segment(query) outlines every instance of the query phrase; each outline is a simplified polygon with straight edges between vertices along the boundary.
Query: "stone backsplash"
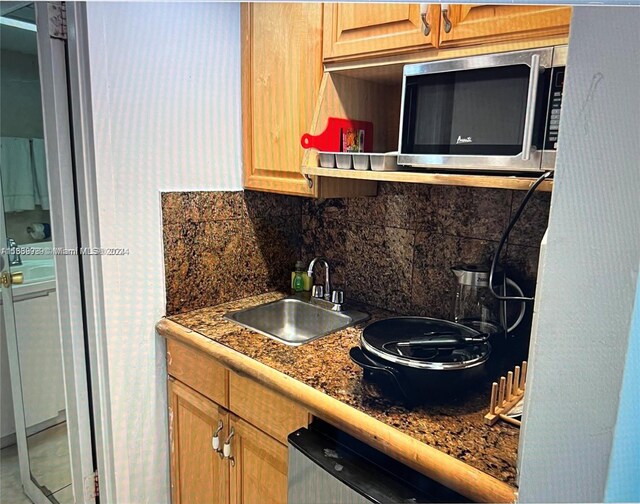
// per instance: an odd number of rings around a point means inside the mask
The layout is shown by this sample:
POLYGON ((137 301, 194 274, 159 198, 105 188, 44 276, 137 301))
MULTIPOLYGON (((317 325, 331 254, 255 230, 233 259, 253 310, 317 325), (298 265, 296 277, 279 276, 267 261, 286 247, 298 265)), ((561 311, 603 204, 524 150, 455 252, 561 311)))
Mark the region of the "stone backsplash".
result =
MULTIPOLYGON (((380 183, 377 197, 316 200, 249 191, 168 193, 162 195, 167 301, 167 314, 173 314, 272 290, 288 288, 291 270, 298 257, 307 262, 317 255, 325 255, 331 262, 334 286, 344 288, 347 297, 402 313, 451 318, 456 284, 449 269, 453 264, 488 261, 495 249, 500 236, 525 193, 520 191, 409 184, 380 183)), ((547 226, 550 193, 538 193, 532 199, 511 235, 502 257, 510 276, 522 285, 527 294, 534 294, 540 241, 547 226)))
POLYGON ((248 191, 233 192, 174 192, 162 194, 163 229, 167 314, 175 314, 275 290, 286 289, 289 285, 291 268, 299 257, 301 242, 301 198, 248 191))
MULTIPOLYGON (((525 193, 508 190, 410 184, 380 183, 378 197, 323 200, 304 200, 302 204, 303 259, 307 261, 316 255, 325 254, 334 268, 334 285, 343 287, 347 296, 370 304, 402 313, 451 318, 455 293, 455 281, 449 267, 461 263, 490 262, 501 235, 525 193)), ((534 293, 540 242, 547 226, 550 197, 550 193, 538 193, 532 198, 503 250, 502 261, 510 276, 519 283, 528 294, 534 293)))

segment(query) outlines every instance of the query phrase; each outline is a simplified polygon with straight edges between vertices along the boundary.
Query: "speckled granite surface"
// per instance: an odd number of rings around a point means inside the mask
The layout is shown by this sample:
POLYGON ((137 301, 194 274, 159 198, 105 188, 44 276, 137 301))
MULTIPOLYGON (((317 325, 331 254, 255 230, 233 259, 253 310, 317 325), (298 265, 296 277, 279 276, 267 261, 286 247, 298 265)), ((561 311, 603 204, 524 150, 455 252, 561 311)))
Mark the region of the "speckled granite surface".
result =
POLYGON ((167 314, 184 312, 245 297, 253 293, 262 293, 286 288, 290 280, 290 272, 298 259, 301 242, 300 198, 275 194, 248 191, 220 192, 171 192, 162 194, 162 202, 167 314))
MULTIPOLYGON (((452 319, 455 294, 455 280, 450 270, 451 266, 462 263, 489 263, 503 231, 523 198, 525 192, 496 189, 400 183, 379 183, 378 196, 319 200, 306 198, 302 202, 302 259, 308 262, 316 255, 325 255, 332 265, 333 285, 345 290, 349 297, 378 307, 388 307, 400 313, 452 319)), ((504 248, 501 259, 510 276, 529 294, 534 294, 540 243, 547 226, 551 193, 535 193, 504 248)), ((526 335, 530 326, 530 310, 518 330, 526 335)))
MULTIPOLYGON (((500 423, 492 427, 486 426, 483 421, 489 398, 489 388, 448 404, 434 404, 408 410, 400 403, 384 398, 376 384, 362 381, 362 369, 350 361, 348 352, 351 347, 358 345, 362 326, 349 328, 299 347, 289 347, 225 320, 222 316, 229 311, 245 308, 283 297, 283 293, 273 292, 168 317, 176 322, 306 384, 383 422, 510 485, 515 486, 516 458, 519 430, 512 426, 500 423)), ((372 308, 366 308, 374 319, 389 316, 388 312, 372 308)))
MULTIPOLYGON (((298 258, 307 262, 319 255, 326 256, 331 263, 333 285, 344 290, 350 298, 403 313, 452 319, 456 283, 450 269, 454 264, 489 262, 500 236, 524 195, 522 191, 396 183, 379 183, 379 196, 338 199, 318 200, 251 191, 162 193, 165 269, 168 314, 184 312, 241 298, 254 293, 286 288, 291 270, 298 258)), ((534 293, 540 244, 548 219, 551 193, 536 193, 513 230, 501 258, 510 274, 529 295, 534 293)), ((531 309, 518 329, 523 336, 529 333, 531 309)))

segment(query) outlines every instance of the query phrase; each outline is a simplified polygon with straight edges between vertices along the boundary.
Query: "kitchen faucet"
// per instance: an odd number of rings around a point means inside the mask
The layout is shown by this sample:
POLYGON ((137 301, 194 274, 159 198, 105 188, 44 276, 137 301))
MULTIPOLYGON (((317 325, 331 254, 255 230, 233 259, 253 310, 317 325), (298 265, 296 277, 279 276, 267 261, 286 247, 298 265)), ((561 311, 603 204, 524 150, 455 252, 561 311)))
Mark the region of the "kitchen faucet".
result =
POLYGON ((17 245, 14 239, 8 237, 7 242, 7 248, 9 249, 8 256, 9 262, 9 266, 18 266, 22 265, 22 261, 19 252, 15 249, 17 249, 17 245))
POLYGON ((316 257, 310 262, 307 273, 309 277, 313 277, 314 268, 317 262, 321 262, 324 264, 325 272, 324 293, 323 294, 324 299, 328 301, 331 300, 330 270, 329 262, 323 257, 316 257))

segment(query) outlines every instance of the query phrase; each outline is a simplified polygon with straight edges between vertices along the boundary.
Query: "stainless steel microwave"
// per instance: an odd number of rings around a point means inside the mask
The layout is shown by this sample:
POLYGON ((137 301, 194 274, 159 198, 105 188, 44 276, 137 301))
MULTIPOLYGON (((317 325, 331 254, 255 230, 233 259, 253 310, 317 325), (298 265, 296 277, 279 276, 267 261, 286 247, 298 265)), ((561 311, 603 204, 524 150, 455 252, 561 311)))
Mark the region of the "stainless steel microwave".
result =
POLYGON ((567 50, 566 45, 530 50, 491 54, 408 65, 404 66, 399 139, 398 164, 417 168, 475 171, 531 172, 554 169, 555 163, 567 50))

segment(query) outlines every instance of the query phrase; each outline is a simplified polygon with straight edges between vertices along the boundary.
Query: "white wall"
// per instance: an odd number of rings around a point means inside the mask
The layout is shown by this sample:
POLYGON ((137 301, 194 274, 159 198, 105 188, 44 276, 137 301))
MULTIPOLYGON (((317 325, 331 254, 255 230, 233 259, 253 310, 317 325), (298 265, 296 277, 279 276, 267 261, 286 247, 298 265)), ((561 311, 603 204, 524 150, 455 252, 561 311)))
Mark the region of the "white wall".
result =
POLYGON ((164 313, 165 302, 160 203, 160 190, 237 190, 241 188, 241 129, 239 4, 181 3, 87 3, 87 9, 97 181, 102 246, 130 248, 129 257, 103 257, 103 272, 116 476, 117 502, 167 502, 169 498, 168 471, 165 349, 163 341, 155 334, 154 325, 164 313))
POLYGON ((520 502, 588 502, 603 501, 630 330, 640 255, 640 143, 638 139, 640 52, 638 33, 640 9, 625 8, 575 7, 572 21, 557 163, 545 255, 539 272, 537 332, 532 338, 525 416, 520 440, 520 502))

